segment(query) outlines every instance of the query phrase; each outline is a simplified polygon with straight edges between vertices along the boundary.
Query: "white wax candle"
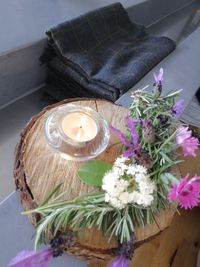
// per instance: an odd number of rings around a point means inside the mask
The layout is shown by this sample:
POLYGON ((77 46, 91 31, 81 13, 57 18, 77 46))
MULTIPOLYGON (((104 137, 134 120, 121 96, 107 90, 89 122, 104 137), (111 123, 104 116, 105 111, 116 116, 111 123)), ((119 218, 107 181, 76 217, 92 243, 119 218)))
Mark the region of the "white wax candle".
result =
POLYGON ((89 141, 95 138, 98 130, 97 125, 94 119, 90 116, 85 113, 81 112, 74 112, 65 116, 62 121, 62 129, 65 135, 74 141, 80 142, 84 142, 89 141))

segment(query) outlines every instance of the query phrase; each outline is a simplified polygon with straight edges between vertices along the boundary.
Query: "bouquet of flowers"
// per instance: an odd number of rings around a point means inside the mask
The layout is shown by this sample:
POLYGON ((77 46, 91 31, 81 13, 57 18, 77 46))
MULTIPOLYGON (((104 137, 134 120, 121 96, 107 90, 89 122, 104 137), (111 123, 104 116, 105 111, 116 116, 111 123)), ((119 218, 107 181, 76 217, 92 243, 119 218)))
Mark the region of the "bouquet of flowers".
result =
POLYGON ((183 99, 175 102, 175 98, 179 95, 181 91, 172 91, 162 96, 163 69, 160 69, 159 74, 154 76, 155 81, 152 92, 148 93, 146 88, 132 92, 133 101, 126 122, 128 132, 124 133, 110 125, 110 129, 118 136, 124 146, 123 154, 118 157, 112 165, 102 161, 94 160, 86 162, 79 171, 79 175, 82 180, 100 187, 98 192, 68 200, 63 200, 64 193, 51 200, 52 195, 58 191, 59 186, 53 190, 40 206, 33 210, 25 212, 26 214, 33 213, 39 213, 42 217, 36 227, 36 233, 35 246, 40 242, 48 242, 47 233, 51 232, 53 237, 50 247, 43 251, 35 253, 29 252, 20 254, 8 265, 13 267, 21 261, 31 258, 33 264, 47 264, 50 258, 62 254, 62 244, 68 242, 69 246, 73 244, 74 236, 73 232, 80 228, 90 228, 96 225, 109 239, 114 236, 118 239, 119 245, 117 252, 117 258, 108 266, 113 267, 128 266, 128 260, 132 258, 134 250, 134 231, 136 226, 144 226, 153 222, 153 215, 168 207, 171 202, 185 209, 190 209, 200 204, 200 176, 189 177, 189 173, 186 177, 179 179, 174 175, 172 167, 180 162, 178 158, 179 154, 177 149, 181 147, 183 155, 195 157, 195 151, 199 145, 198 139, 192 135, 192 131, 178 120, 184 108, 183 99), (66 227, 71 228, 67 233, 57 236, 66 227), (94 175, 98 166, 98 178, 94 175), (85 177, 85 173, 94 178, 92 179, 85 177))

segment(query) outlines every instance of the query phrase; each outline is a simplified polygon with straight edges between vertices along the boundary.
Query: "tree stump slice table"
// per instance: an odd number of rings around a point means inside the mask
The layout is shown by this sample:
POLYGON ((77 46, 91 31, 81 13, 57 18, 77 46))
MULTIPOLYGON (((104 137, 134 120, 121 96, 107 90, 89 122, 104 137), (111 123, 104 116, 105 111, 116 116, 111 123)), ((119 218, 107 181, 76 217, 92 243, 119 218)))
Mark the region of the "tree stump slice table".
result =
MULTIPOLYGON (((59 154, 55 153, 47 143, 44 134, 44 123, 49 113, 52 109, 64 104, 71 103, 90 107, 97 111, 100 115, 106 119, 108 123, 125 132, 125 118, 128 114, 128 109, 114 104, 108 101, 100 99, 94 99, 79 98, 75 99, 67 99, 58 103, 48 106, 42 111, 31 119, 21 134, 21 139, 16 149, 16 156, 14 170, 14 176, 17 189, 19 191, 22 205, 25 210, 33 209, 44 200, 45 196, 57 185, 62 183, 59 193, 67 191, 65 198, 71 198, 92 192, 99 190, 82 182, 77 175, 77 171, 82 162, 68 161, 60 157, 59 154)), ((74 246, 67 250, 66 252, 88 260, 90 266, 105 266, 104 260, 109 260, 112 256, 113 248, 117 247, 117 240, 113 238, 110 243, 96 228, 85 230, 82 234, 77 233, 77 238, 74 246)), ((149 240, 153 239, 157 235, 169 226, 175 212, 175 208, 169 205, 169 208, 154 216, 154 223, 136 229, 135 233, 136 241, 135 246, 138 247, 149 240)), ((122 150, 122 145, 116 135, 112 134, 107 149, 97 158, 113 163, 116 157, 120 155, 122 150)), ((30 223, 35 224, 39 219, 38 215, 29 215, 30 223)), ((179 170, 175 170, 179 175, 179 170)))

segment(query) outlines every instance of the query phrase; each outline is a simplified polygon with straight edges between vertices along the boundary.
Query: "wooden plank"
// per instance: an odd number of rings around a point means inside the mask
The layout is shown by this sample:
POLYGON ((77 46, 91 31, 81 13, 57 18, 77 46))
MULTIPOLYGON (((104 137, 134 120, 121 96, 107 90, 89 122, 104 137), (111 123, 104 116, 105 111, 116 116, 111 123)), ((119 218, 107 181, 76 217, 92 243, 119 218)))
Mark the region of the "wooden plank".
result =
POLYGON ((176 255, 172 264, 171 267, 196 267, 196 261, 197 257, 198 249, 192 242, 188 242, 187 240, 183 240, 182 244, 180 246, 177 251, 176 255))

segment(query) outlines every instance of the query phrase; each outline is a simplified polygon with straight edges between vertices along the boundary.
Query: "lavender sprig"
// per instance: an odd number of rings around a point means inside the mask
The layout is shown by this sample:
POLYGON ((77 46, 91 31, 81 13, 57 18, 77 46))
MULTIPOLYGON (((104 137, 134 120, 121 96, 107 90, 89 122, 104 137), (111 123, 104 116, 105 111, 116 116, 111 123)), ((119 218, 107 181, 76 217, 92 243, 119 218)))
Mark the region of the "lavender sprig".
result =
POLYGON ((133 235, 131 239, 131 240, 127 242, 119 243, 119 244, 118 248, 116 252, 118 256, 106 267, 127 267, 129 266, 128 261, 129 259, 130 261, 133 257, 134 252, 135 248, 134 246, 134 242, 133 235))

